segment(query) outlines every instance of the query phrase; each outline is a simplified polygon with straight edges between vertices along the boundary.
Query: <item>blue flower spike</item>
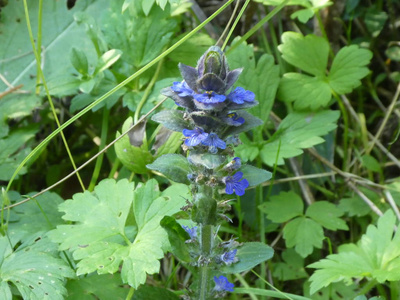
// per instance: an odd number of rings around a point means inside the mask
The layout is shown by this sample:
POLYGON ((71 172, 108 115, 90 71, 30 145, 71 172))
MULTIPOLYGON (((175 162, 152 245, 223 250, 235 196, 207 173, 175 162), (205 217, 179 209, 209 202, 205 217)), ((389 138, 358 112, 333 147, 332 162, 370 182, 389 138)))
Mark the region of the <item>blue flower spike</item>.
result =
POLYGON ((243 89, 245 88, 240 87, 236 87, 234 91, 233 91, 228 95, 228 99, 233 102, 237 104, 242 104, 246 102, 254 102, 255 100, 255 95, 253 92, 243 89))
POLYGON ((189 146, 190 147, 196 146, 203 142, 205 140, 206 140, 209 135, 209 134, 204 132, 202 128, 197 127, 193 130, 185 129, 183 131, 183 135, 188 138, 185 141, 185 145, 189 146))
POLYGON ((222 275, 218 277, 214 276, 214 280, 215 284, 214 291, 220 292, 225 291, 233 292, 233 290, 234 284, 228 281, 228 280, 224 275, 223 277, 222 275))
POLYGON ((226 185, 226 190, 225 190, 227 194, 231 194, 235 193, 237 196, 241 196, 245 194, 245 189, 249 186, 249 182, 245 179, 242 179, 243 175, 243 173, 239 171, 234 174, 235 175, 224 177, 223 180, 226 185))
POLYGON ((239 260, 236 257, 237 249, 233 249, 235 250, 228 251, 221 255, 221 260, 227 265, 231 265, 231 264, 236 262, 239 260))
POLYGON ((224 149, 226 148, 226 144, 223 140, 218 137, 216 133, 210 133, 202 142, 203 145, 208 146, 209 146, 209 152, 214 154, 217 153, 217 148, 224 149))
POLYGON ((174 82, 172 87, 171 88, 172 90, 178 94, 178 96, 182 97, 191 96, 194 94, 194 91, 191 89, 190 88, 185 81, 181 82, 174 82))
POLYGON ((195 226, 191 228, 187 226, 185 226, 183 225, 182 227, 189 235, 192 241, 193 240, 197 238, 197 226, 195 226))

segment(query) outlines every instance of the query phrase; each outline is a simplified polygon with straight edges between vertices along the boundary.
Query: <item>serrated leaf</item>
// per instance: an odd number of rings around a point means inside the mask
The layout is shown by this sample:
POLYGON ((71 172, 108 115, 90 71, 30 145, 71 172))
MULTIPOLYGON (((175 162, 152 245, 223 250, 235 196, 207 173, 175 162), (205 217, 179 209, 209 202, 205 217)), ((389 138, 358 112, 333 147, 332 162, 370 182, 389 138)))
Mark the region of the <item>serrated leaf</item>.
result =
POLYGON ((278 50, 282 53, 282 58, 292 65, 318 77, 324 77, 327 66, 329 50, 329 43, 323 38, 311 34, 304 37, 302 34, 294 32, 286 32, 282 34, 282 44, 278 46, 278 50))
MULTIPOLYGON (((350 217, 355 216, 359 217, 364 216, 371 212, 371 209, 359 195, 355 194, 353 197, 341 199, 339 203, 338 208, 347 213, 350 217)), ((375 192, 370 190, 366 188, 360 187, 360 190, 372 201, 379 207, 381 196, 375 192)))
POLYGON ((63 300, 67 290, 63 287, 65 278, 73 278, 75 273, 68 267, 64 261, 49 254, 44 252, 39 252, 32 248, 24 247, 20 247, 15 251, 11 251, 9 239, 6 237, 0 237, 0 247, 2 254, 2 260, 0 268, 1 278, 1 293, 7 297, 9 297, 10 291, 7 287, 7 281, 16 286, 21 295, 25 299, 30 299, 35 300, 48 299, 63 300))
POLYGON ((238 273, 248 271, 262 262, 267 260, 271 258, 274 254, 274 250, 269 246, 265 244, 258 242, 248 242, 239 248, 238 248, 236 256, 239 260, 237 263, 232 264, 229 266, 225 266, 220 269, 221 272, 230 274, 233 273, 238 273))
POLYGON ((286 242, 286 246, 289 248, 295 247, 296 252, 300 254, 302 257, 306 257, 312 253, 314 248, 322 248, 322 242, 324 238, 323 230, 321 225, 310 219, 303 217, 299 217, 287 223, 283 230, 283 236, 286 242))
POLYGON ((304 207, 303 201, 295 192, 290 191, 288 192, 282 192, 278 195, 270 197, 270 201, 262 203, 259 207, 260 210, 266 214, 268 219, 272 220, 273 222, 280 223, 286 222, 297 216, 302 216, 304 207))
POLYGON ((343 214, 344 213, 333 204, 325 201, 319 201, 313 203, 307 208, 306 215, 314 220, 324 227, 330 230, 334 230, 335 231, 339 229, 343 230, 347 230, 349 229, 344 220, 340 219, 343 214))
POLYGON ((324 141, 321 137, 337 127, 336 122, 340 115, 339 111, 322 111, 314 114, 304 113, 290 113, 282 122, 278 128, 277 132, 267 142, 260 151, 260 155, 264 163, 270 166, 274 165, 279 148, 278 165, 284 164, 284 158, 294 157, 303 153, 302 149, 308 148, 321 143, 324 141))
POLYGON ((191 172, 187 159, 181 155, 177 154, 166 154, 156 159, 152 164, 147 165, 148 169, 157 171, 161 173, 171 180, 179 183, 183 183, 188 184, 189 182, 187 175, 191 172))
MULTIPOLYGON (((240 86, 255 93, 256 99, 259 103, 258 105, 250 109, 249 108, 250 113, 259 118, 265 123, 267 120, 274 101, 279 82, 279 67, 275 65, 273 56, 267 54, 263 54, 256 63, 253 46, 243 43, 231 52, 228 52, 227 57, 231 69, 240 68, 244 68, 235 86, 240 86)), ((231 43, 234 45, 238 38, 231 43)))
POLYGON ((339 253, 330 255, 325 259, 319 261, 308 266, 317 269, 311 277, 311 293, 315 292, 331 283, 339 280, 351 283, 353 278, 361 278, 366 277, 375 279, 380 283, 387 281, 396 281, 400 280, 400 234, 398 230, 393 237, 393 232, 396 221, 396 217, 392 211, 388 210, 384 215, 379 218, 377 226, 369 225, 366 232, 361 238, 357 245, 353 244, 342 245, 339 249, 339 253))
POLYGON ((282 258, 284 262, 280 262, 276 263, 274 268, 273 275, 281 280, 294 280, 302 278, 306 278, 308 277, 307 273, 304 268, 304 259, 293 249, 286 249, 282 254, 282 258))
POLYGON ((247 179, 249 183, 249 187, 256 186, 271 179, 272 175, 272 173, 262 169, 249 165, 243 165, 240 169, 241 172, 243 172, 243 178, 247 179))
POLYGON ((312 77, 305 74, 293 73, 284 74, 279 86, 278 96, 282 101, 289 102, 294 102, 294 107, 298 110, 303 110, 309 107, 312 110, 317 110, 318 108, 326 106, 332 98, 331 91, 329 84, 317 77, 312 77))
POLYGON ((93 274, 89 276, 80 278, 73 280, 68 280, 66 287, 68 291, 68 296, 64 299, 69 300, 93 300, 95 296, 96 299, 103 300, 111 299, 120 300, 125 300, 128 293, 128 289, 121 287, 122 280, 121 279, 120 274, 117 273, 112 275, 111 274, 101 275, 93 274))
POLYGON ((160 264, 158 260, 163 257, 168 241, 166 233, 160 225, 161 219, 166 215, 171 215, 179 211, 185 203, 183 196, 187 196, 188 188, 184 185, 174 185, 160 193, 155 179, 150 180, 145 184, 133 191, 133 184, 125 180, 117 181, 108 179, 102 181, 95 188, 94 194, 87 192, 74 195, 73 200, 69 200, 59 206, 65 213, 64 220, 77 222, 72 225, 61 225, 49 233, 51 239, 60 244, 60 249, 71 249, 74 259, 79 260, 77 274, 87 274, 95 271, 99 274, 113 273, 118 272, 122 263, 121 277, 123 282, 128 284, 135 288, 146 281, 146 274, 153 274, 159 271, 160 264), (126 227, 128 214, 132 205, 135 219, 135 230, 128 231, 126 227))
POLYGON ((333 61, 328 79, 329 79, 329 83, 332 89, 339 94, 350 93, 353 89, 361 84, 360 80, 368 74, 369 70, 366 66, 370 61, 372 57, 372 52, 366 49, 360 49, 357 45, 345 46, 338 52, 333 61))

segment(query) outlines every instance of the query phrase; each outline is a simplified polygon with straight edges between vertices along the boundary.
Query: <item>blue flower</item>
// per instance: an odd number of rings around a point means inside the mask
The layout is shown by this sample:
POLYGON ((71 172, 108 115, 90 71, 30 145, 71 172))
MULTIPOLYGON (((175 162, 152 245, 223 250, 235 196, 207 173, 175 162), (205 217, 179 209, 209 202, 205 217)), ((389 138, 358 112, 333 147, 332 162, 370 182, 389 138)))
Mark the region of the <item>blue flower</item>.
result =
POLYGON ((214 153, 214 155, 217 151, 217 148, 224 149, 226 148, 226 144, 223 140, 218 137, 216 133, 210 133, 202 142, 203 145, 209 146, 209 152, 214 153))
POLYGON ((255 94, 253 92, 243 89, 245 88, 240 87, 236 87, 234 91, 233 91, 228 95, 228 99, 233 102, 237 104, 242 104, 245 102, 254 102, 255 98, 255 94))
POLYGON ((227 278, 222 275, 217 278, 218 277, 214 276, 215 285, 214 290, 218 292, 222 291, 226 291, 233 292, 233 290, 234 284, 229 282, 227 278))
POLYGON ((234 250, 226 252, 225 253, 221 255, 221 260, 227 265, 229 265, 236 262, 238 259, 235 257, 237 252, 237 249, 234 249, 234 250))
POLYGON ((246 120, 242 117, 240 117, 234 112, 227 114, 227 117, 224 119, 227 124, 230 125, 234 126, 238 126, 242 125, 245 121, 246 120))
POLYGON ((203 142, 209 135, 209 134, 204 132, 201 128, 197 127, 193 130, 185 129, 183 130, 183 134, 185 137, 189 137, 185 140, 185 145, 190 146, 196 146, 203 142))
POLYGON ((215 104, 223 102, 226 100, 226 97, 227 96, 218 94, 212 91, 206 91, 205 93, 201 94, 194 94, 193 96, 196 101, 206 104, 215 104))
POLYGON ((243 173, 241 172, 236 172, 234 175, 225 177, 224 176, 223 180, 226 185, 226 190, 225 190, 227 194, 232 194, 235 192, 236 195, 240 196, 244 195, 245 191, 245 189, 249 186, 249 182, 245 179, 242 179, 243 173))
POLYGON ((170 88, 175 92, 181 97, 191 96, 194 92, 187 84, 184 80, 183 82, 173 82, 173 86, 170 88))
POLYGON ((196 239, 197 237, 197 226, 195 226, 192 228, 191 228, 187 226, 182 226, 182 227, 189 235, 191 239, 196 239))
POLYGON ((234 158, 223 168, 229 172, 231 172, 240 168, 241 166, 241 159, 238 157, 236 157, 234 158))

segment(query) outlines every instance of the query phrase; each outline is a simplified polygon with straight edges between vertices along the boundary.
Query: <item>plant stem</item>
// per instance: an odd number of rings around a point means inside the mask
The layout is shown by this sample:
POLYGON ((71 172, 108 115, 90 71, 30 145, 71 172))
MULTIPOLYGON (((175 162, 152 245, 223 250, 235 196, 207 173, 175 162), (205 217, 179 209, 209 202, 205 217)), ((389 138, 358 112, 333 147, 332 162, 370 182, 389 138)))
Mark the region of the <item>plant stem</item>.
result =
POLYGON ((344 131, 343 136, 344 134, 343 141, 343 160, 342 169, 343 171, 347 171, 348 150, 348 137, 349 119, 347 111, 345 106, 341 98, 334 92, 333 91, 333 95, 338 102, 342 114, 344 126, 344 131))
POLYGON ((213 245, 213 225, 202 225, 200 229, 201 231, 201 256, 205 261, 200 268, 200 273, 199 296, 199 300, 206 300, 209 293, 209 278, 208 257, 210 256, 213 245))
POLYGON ((42 31, 42 26, 43 6, 43 0, 39 0, 38 15, 38 23, 37 42, 37 50, 39 59, 37 62, 37 67, 36 86, 36 95, 39 95, 40 91, 40 84, 41 78, 40 73, 41 63, 41 59, 42 31))

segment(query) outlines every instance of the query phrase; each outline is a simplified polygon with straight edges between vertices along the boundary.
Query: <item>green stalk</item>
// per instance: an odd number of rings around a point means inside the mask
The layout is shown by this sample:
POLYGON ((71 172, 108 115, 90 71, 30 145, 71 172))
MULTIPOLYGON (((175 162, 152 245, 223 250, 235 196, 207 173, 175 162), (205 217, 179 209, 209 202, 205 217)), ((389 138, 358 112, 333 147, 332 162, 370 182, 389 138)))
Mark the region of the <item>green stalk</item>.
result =
MULTIPOLYGON (((110 110, 105 107, 103 109, 102 128, 101 135, 101 139, 99 148, 99 152, 105 148, 108 131, 108 125, 110 110)), ((97 157, 95 166, 90 184, 88 188, 89 191, 93 191, 94 188, 96 184, 101 169, 104 156, 104 153, 103 153, 97 157)))
MULTIPOLYGON (((213 244, 213 225, 202 225, 200 229, 201 233, 201 253, 202 257, 207 258, 210 256, 213 244)), ((209 275, 208 261, 202 266, 200 268, 200 273, 199 296, 199 300, 206 300, 209 293, 209 279, 210 273, 209 275)))
POLYGON ((347 171, 348 149, 348 137, 349 121, 349 117, 345 106, 341 98, 333 91, 332 90, 333 95, 338 102, 342 115, 343 119, 344 126, 343 153, 343 160, 342 169, 343 171, 347 171))
MULTIPOLYGON (((74 170, 77 168, 72 155, 69 148, 67 141, 62 131, 62 127, 59 121, 52 99, 50 95, 46 81, 42 70, 40 64, 40 57, 36 48, 31 26, 30 21, 28 8, 26 0, 24 0, 24 6, 25 14, 30 40, 35 57, 37 64, 39 75, 41 79, 46 92, 47 97, 54 117, 59 131, 69 157, 74 170)), ((19 171, 23 166, 28 158, 32 157, 39 149, 35 151, 38 147, 38 145, 24 160, 18 167, 14 173, 7 187, 7 192, 11 184, 15 177, 19 171)), ((85 187, 80 176, 78 172, 76 174, 81 186, 84 191, 85 187)), ((48 143, 43 141, 40 145, 43 147, 48 143)))
POLYGON ((40 82, 41 78, 39 74, 40 74, 41 62, 41 55, 42 35, 42 30, 43 4, 43 0, 39 0, 38 15, 38 23, 37 42, 37 48, 39 61, 38 59, 37 63, 37 67, 36 86, 36 94, 38 95, 40 92, 40 82))
MULTIPOLYGON (((235 0, 229 0, 222 6, 213 14, 184 37, 153 60, 106 93, 75 115, 75 116, 68 120, 52 133, 47 137, 32 151, 29 154, 19 165, 12 176, 7 186, 6 191, 9 191, 13 182, 15 178, 19 172, 32 157, 39 151, 52 139, 59 133, 89 111, 95 106, 103 101, 111 95, 145 72, 162 59, 172 52, 186 41, 196 34, 200 30, 207 24, 217 16, 227 7, 235 0)), ((25 10, 29 25, 28 30, 32 38, 32 31, 30 27, 28 11, 27 10, 26 0, 24 2, 25 10)), ((37 54, 36 57, 37 60, 37 54)))

